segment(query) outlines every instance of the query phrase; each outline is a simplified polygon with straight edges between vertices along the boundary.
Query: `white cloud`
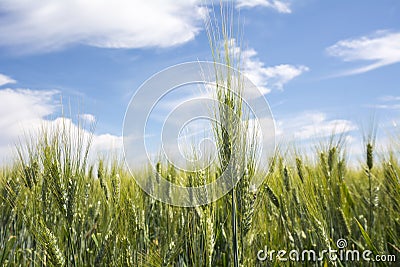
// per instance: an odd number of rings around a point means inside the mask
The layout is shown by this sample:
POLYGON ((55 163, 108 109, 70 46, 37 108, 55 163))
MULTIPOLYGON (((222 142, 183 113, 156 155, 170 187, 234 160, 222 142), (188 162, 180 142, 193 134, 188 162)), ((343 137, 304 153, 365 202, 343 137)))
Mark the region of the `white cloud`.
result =
POLYGON ((400 110, 400 98, 399 96, 387 95, 385 96, 383 96, 378 99, 381 103, 379 104, 373 105, 369 105, 369 107, 380 109, 393 110, 400 110))
POLYGON ((91 146, 91 150, 92 154, 93 157, 99 154, 109 154, 109 152, 116 153, 117 157, 122 150, 123 142, 122 138, 123 137, 110 134, 103 134, 99 135, 95 135, 92 142, 91 146))
POLYGON ((275 89, 282 90, 285 84, 286 84, 293 79, 308 71, 309 69, 308 67, 301 65, 296 66, 287 64, 282 64, 270 67, 266 67, 264 63, 260 61, 255 50, 251 48, 241 51, 236 45, 233 51, 240 54, 243 63, 242 70, 247 77, 261 90, 264 95, 275 89))
POLYGON ((252 8, 257 6, 261 6, 271 8, 281 13, 291 13, 292 11, 289 3, 285 1, 275 0, 238 0, 237 3, 237 7, 240 8, 252 8))
MULTIPOLYGON (((79 130, 78 126, 72 123, 70 119, 57 118, 49 119, 50 116, 55 116, 55 113, 60 110, 60 102, 54 100, 60 92, 54 90, 48 91, 43 91, 23 89, 4 89, 0 91, 0 130, 0 164, 11 162, 13 157, 13 151, 15 151, 15 146, 20 140, 24 143, 24 137, 35 138, 39 131, 43 127, 51 129, 58 129, 66 123, 73 134, 76 134, 79 130)), ((117 150, 122 148, 122 137, 106 134, 100 135, 93 135, 93 144, 91 152, 92 157, 99 153, 109 151, 113 149, 117 150)), ((80 130, 86 139, 90 137, 90 132, 86 130, 80 130)))
POLYGON ((387 96, 383 96, 378 99, 383 102, 387 102, 400 101, 400 96, 386 95, 387 96))
POLYGON ((12 83, 16 83, 17 82, 13 79, 5 75, 0 73, 0 86, 1 86, 12 83))
MULTIPOLYGON (((318 161, 318 154, 316 150, 328 145, 331 140, 332 135, 335 135, 334 140, 338 141, 340 136, 344 146, 349 164, 353 167, 360 167, 365 161, 365 144, 363 140, 361 129, 352 121, 344 119, 331 118, 325 113, 318 111, 308 111, 277 119, 276 124, 277 131, 276 136, 280 146, 281 151, 285 152, 288 149, 294 149, 309 159, 318 161)), ((387 155, 388 148, 397 149, 398 145, 396 142, 398 136, 398 132, 396 128, 399 122, 395 120, 391 120, 383 123, 379 123, 379 129, 384 129, 384 131, 380 131, 376 137, 376 149, 378 157, 387 155), (394 134, 392 140, 390 134, 394 134)))
POLYGON ((325 113, 318 111, 304 111, 288 116, 276 119, 276 136, 280 149, 283 153, 288 150, 294 149, 302 155, 312 161, 318 161, 318 154, 315 149, 319 149, 330 143, 332 136, 337 142, 341 137, 347 151, 349 151, 352 157, 357 156, 360 150, 359 139, 357 136, 357 126, 354 122, 345 119, 331 118, 325 113))
POLYGON ((0 115, 1 141, 2 142, 18 135, 21 134, 21 128, 26 127, 37 126, 43 118, 52 114, 56 110, 57 103, 53 101, 53 97, 58 91, 35 91, 24 89, 4 89, 0 91, 0 115))
MULTIPOLYGON (((14 0, 3 0, 0 5, 0 46, 8 47, 22 53, 43 52, 58 50, 70 45, 83 44, 106 48, 133 48, 156 47, 169 47, 182 44, 194 39, 197 34, 202 30, 203 20, 208 12, 207 3, 214 3, 219 1, 181 0, 154 0, 150 1, 134 0, 117 0, 113 1, 101 0, 92 1, 88 0, 61 0, 57 1, 47 0, 36 1, 14 0)), ((281 13, 291 13, 290 5, 287 1, 275 0, 237 0, 235 4, 237 8, 253 8, 259 6, 271 8, 281 13)))
POLYGON ((390 109, 395 110, 400 109, 400 104, 381 104, 377 105, 371 106, 379 109, 390 109))
POLYGON ((342 59, 343 61, 348 62, 368 61, 373 63, 342 73, 346 75, 358 74, 366 72, 388 65, 400 62, 400 32, 378 31, 371 35, 358 38, 342 40, 327 48, 328 54, 342 59))
POLYGON ((91 124, 96 122, 96 119, 94 115, 92 114, 81 114, 80 113, 79 118, 82 120, 87 123, 91 124))
POLYGON ((298 141, 322 138, 331 136, 333 134, 337 134, 346 133, 357 129, 357 126, 352 122, 348 120, 340 119, 328 119, 326 114, 321 112, 315 111, 317 112, 303 112, 294 116, 276 121, 277 129, 277 136, 284 139, 290 140, 294 140, 298 141))
POLYGON ((39 1, 3 0, 0 6, 0 45, 18 49, 22 49, 26 52, 43 52, 60 49, 66 46, 76 44, 85 44, 99 47, 118 48, 168 47, 185 43, 193 39, 200 32, 202 20, 207 11, 197 0, 154 0, 150 1, 132 0, 118 0, 114 1, 100 0, 93 1, 87 0, 62 0, 58 1, 46 0, 39 1))
POLYGON ((53 102, 52 97, 58 92, 54 91, 35 91, 23 89, 18 89, 14 90, 10 89, 0 90, 0 129, 2 129, 0 132, 0 163, 9 162, 12 160, 12 151, 14 151, 15 144, 31 129, 39 129, 43 120, 43 118, 53 113, 55 110, 57 103, 53 102))

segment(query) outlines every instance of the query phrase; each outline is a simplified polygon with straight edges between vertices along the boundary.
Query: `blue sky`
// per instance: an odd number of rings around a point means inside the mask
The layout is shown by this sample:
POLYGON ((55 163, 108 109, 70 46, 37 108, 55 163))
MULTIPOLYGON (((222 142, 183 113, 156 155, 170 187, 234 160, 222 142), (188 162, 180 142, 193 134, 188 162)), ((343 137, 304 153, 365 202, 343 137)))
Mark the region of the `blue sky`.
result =
MULTIPOLYGON (((179 1, 82 1, 24 1, 0 0, 0 127, 0 161, 8 157, 10 148, 22 132, 39 126, 42 122, 53 123, 61 116, 60 94, 65 105, 70 103, 73 114, 83 113, 82 118, 97 122, 96 126, 94 147, 100 150, 119 146, 125 109, 136 89, 153 74, 171 65, 196 60, 210 60, 211 56, 203 21, 211 6, 197 0, 179 1)), ((379 133, 395 132, 400 119, 400 2, 395 0, 369 1, 362 0, 340 1, 241 0, 233 3, 243 25, 242 55, 244 59, 244 71, 253 82, 264 91, 276 121, 278 139, 306 142, 328 135, 335 129, 347 133, 349 145, 361 143, 361 124, 377 114, 379 133)))

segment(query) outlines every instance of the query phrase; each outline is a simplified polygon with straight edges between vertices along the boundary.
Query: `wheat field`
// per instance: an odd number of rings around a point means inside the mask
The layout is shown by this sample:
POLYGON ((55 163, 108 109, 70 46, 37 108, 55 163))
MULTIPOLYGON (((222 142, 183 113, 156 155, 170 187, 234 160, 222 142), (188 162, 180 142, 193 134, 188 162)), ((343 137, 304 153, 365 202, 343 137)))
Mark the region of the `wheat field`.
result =
MULTIPOLYGON (((234 200, 230 194, 208 205, 190 208, 173 207, 153 199, 140 189, 121 163, 115 160, 99 160, 94 163, 87 163, 86 154, 79 149, 87 145, 75 146, 80 140, 64 134, 45 132, 41 140, 19 149, 21 156, 11 167, 1 169, 1 187, 0 264, 4 266, 228 266, 234 265, 234 234, 237 239, 238 265, 243 266, 282 266, 280 264, 318 266, 365 266, 366 262, 330 262, 328 258, 318 262, 308 261, 300 263, 283 262, 275 258, 261 262, 256 254, 266 246, 270 249, 300 250, 311 249, 318 251, 337 248, 337 240, 344 239, 348 242, 347 249, 371 250, 373 255, 399 255, 400 241, 400 189, 399 176, 400 168, 396 153, 389 151, 378 161, 371 143, 367 143, 365 150, 365 162, 361 162, 358 168, 348 166, 342 143, 334 138, 325 146, 321 146, 315 161, 311 161, 295 153, 277 153, 272 161, 270 173, 258 191, 250 190, 248 181, 249 173, 245 174, 235 188, 234 200), (232 228, 232 201, 236 202, 236 228, 232 228)), ((186 181, 188 185, 212 179, 215 173, 202 171, 192 175, 176 172, 169 165, 159 162, 156 173, 143 170, 134 175, 167 175, 172 180, 186 181)), ((394 262, 371 264, 378 266, 397 266, 394 262)))

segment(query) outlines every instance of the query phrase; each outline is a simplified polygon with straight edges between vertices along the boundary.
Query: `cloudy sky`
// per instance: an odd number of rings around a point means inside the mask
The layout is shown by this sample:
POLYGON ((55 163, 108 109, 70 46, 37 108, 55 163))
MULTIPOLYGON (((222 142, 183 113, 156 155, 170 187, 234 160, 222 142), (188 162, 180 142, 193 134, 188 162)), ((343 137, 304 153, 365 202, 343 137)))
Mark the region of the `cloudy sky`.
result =
MULTIPOLYGON (((0 163, 10 157, 10 150, 20 135, 45 123, 57 123, 62 115, 61 100, 68 116, 74 124, 78 117, 88 123, 96 122, 94 146, 98 151, 121 147, 122 125, 126 108, 136 89, 152 75, 171 65, 196 60, 210 60, 211 56, 203 19, 211 11, 211 4, 198 0, 121 0, 111 1, 69 0, 52 1, 0 0, 0 163)), ((400 2, 396 0, 369 1, 361 0, 344 1, 300 0, 239 0, 234 2, 236 15, 240 13, 242 35, 241 54, 244 60, 243 71, 260 89, 268 101, 275 119, 278 139, 307 143, 335 132, 346 132, 349 143, 356 144, 362 141, 362 125, 375 115, 378 119, 379 132, 385 134, 395 132, 400 122, 400 2)))

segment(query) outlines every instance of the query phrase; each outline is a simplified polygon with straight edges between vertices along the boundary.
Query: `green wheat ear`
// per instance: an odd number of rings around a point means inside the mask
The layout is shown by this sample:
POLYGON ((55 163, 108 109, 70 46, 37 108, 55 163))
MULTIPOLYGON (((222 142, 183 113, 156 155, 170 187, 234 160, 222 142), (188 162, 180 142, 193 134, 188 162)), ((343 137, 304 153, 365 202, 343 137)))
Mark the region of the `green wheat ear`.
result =
POLYGON ((369 170, 372 170, 373 166, 373 145, 370 143, 368 143, 366 147, 367 161, 367 166, 369 170))
POLYGON ((99 161, 97 176, 100 183, 100 185, 103 191, 104 195, 107 201, 108 199, 109 201, 109 192, 106 180, 105 178, 106 176, 104 165, 103 159, 99 161))

